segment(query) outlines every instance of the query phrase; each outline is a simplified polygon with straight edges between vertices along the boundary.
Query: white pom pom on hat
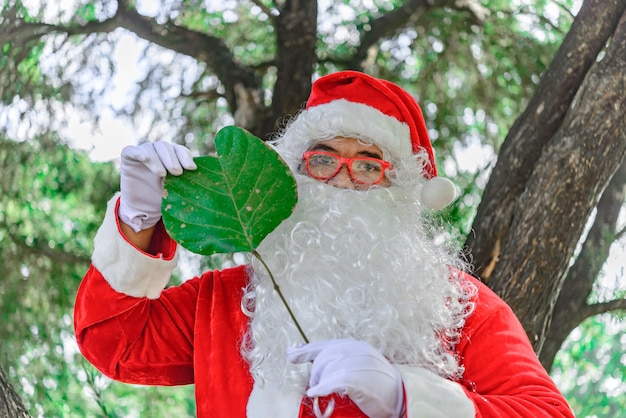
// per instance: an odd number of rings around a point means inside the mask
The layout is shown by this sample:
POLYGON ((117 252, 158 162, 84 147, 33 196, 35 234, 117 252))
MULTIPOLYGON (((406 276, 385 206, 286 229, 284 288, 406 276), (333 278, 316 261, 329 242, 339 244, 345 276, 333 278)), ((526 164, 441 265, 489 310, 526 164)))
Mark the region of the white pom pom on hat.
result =
POLYGON ((421 202, 427 207, 436 210, 441 210, 448 206, 456 197, 456 188, 452 181, 443 177, 434 177, 427 180, 421 192, 421 202))
POLYGON ((298 123, 299 118, 323 121, 327 128, 339 136, 352 136, 369 139, 395 157, 400 158, 425 152, 428 157, 428 164, 424 167, 425 181, 421 194, 421 200, 426 207, 436 210, 444 209, 456 198, 456 188, 450 180, 437 176, 434 154, 421 109, 413 97, 406 91, 394 83, 355 71, 340 71, 317 79, 314 83, 305 109, 293 123, 298 123))

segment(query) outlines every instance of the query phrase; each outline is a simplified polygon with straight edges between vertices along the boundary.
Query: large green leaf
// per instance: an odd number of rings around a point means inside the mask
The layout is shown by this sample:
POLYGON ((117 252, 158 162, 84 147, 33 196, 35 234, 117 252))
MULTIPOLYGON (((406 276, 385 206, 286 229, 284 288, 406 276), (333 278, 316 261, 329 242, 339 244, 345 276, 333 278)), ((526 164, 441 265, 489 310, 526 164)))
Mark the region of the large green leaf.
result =
POLYGON ((163 219, 169 234, 182 246, 195 253, 207 255, 234 252, 252 252, 264 238, 292 213, 297 200, 296 183, 287 165, 274 150, 258 138, 243 129, 232 126, 221 129, 214 140, 218 157, 208 156, 194 158, 198 170, 186 171, 180 176, 167 176, 165 182, 166 196, 163 200, 163 219))

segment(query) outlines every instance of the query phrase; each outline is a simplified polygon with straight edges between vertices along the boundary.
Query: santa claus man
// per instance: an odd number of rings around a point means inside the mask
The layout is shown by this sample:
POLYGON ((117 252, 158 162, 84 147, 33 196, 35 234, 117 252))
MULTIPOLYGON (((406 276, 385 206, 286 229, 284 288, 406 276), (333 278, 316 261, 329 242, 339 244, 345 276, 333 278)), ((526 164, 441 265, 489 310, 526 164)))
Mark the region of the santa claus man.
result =
POLYGON ((121 193, 110 201, 107 215, 96 236, 92 264, 79 289, 75 309, 76 336, 83 355, 108 377, 125 382, 154 385, 196 384, 197 417, 458 417, 572 417, 569 407, 537 359, 520 323, 506 304, 474 278, 462 272, 466 266, 446 245, 444 235, 429 222, 429 211, 447 206, 454 197, 454 186, 437 176, 432 149, 420 108, 408 93, 394 84, 358 72, 344 71, 320 78, 314 83, 306 108, 282 131, 273 145, 291 167, 298 182, 298 203, 293 214, 263 241, 257 251, 262 254, 310 343, 305 344, 263 268, 255 263, 205 274, 164 290, 176 261, 176 243, 167 235, 160 218, 163 176, 196 168, 188 149, 158 141, 124 149, 121 161, 121 193))

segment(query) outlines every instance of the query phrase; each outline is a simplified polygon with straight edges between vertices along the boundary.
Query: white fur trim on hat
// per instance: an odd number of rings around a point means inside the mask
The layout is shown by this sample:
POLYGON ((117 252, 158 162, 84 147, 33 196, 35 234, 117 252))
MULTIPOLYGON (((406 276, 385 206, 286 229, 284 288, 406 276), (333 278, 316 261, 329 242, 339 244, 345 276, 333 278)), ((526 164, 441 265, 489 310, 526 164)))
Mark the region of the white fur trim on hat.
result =
POLYGON ((404 383, 407 400, 407 417, 434 418, 475 418, 474 404, 465 393, 460 384, 446 379, 432 372, 420 367, 401 365, 394 365, 400 372, 404 383))
POLYGON ((147 297, 151 299, 156 299, 169 281, 171 274, 177 263, 177 255, 170 260, 164 259, 160 256, 152 256, 137 249, 120 234, 118 217, 115 210, 119 196, 119 192, 108 203, 105 218, 94 239, 94 250, 92 256, 92 262, 115 291, 135 297, 147 297))
POLYGON ((372 143, 387 151, 396 159, 412 155, 412 148, 410 134, 408 125, 391 116, 386 115, 373 107, 358 103, 348 101, 344 99, 339 99, 331 102, 309 108, 300 113, 290 128, 299 130, 304 129, 308 132, 308 137, 295 136, 288 139, 301 141, 303 152, 312 144, 322 139, 330 139, 337 136, 355 137, 372 143))
MULTIPOLYGON (((300 164, 302 153, 320 141, 342 136, 358 138, 376 145, 389 155, 391 161, 395 166, 396 162, 413 158, 426 158, 426 152, 414 154, 408 125, 391 116, 386 115, 375 108, 364 104, 351 102, 341 98, 327 103, 311 107, 301 112, 298 116, 286 129, 279 140, 281 154, 295 171, 300 164)), ((435 210, 440 210, 448 206, 456 197, 456 188, 450 180, 442 177, 434 177, 426 180, 421 193, 421 201, 428 208, 435 210)))

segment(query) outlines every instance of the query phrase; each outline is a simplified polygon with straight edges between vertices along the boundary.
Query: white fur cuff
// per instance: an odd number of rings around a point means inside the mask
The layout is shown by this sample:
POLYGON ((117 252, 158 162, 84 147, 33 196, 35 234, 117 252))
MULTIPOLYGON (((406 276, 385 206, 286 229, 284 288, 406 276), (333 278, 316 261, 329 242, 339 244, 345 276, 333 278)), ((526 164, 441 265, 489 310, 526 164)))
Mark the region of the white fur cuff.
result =
POLYGON ((407 402, 406 408, 408 418, 418 417, 423 418, 446 418, 450 417, 461 418, 475 418, 475 412, 473 403, 467 396, 459 384, 439 376, 423 368, 396 364, 395 366, 401 373, 405 387, 407 402))
POLYGON ((298 416, 301 402, 304 394, 289 386, 277 386, 270 383, 266 382, 264 386, 255 381, 247 406, 247 418, 290 418, 298 416))
POLYGON ((115 291, 135 297, 147 297, 151 299, 157 299, 171 277, 172 270, 177 266, 177 255, 170 260, 163 259, 162 255, 152 256, 143 252, 135 247, 123 237, 119 229, 118 220, 116 210, 119 194, 116 194, 108 203, 105 218, 94 239, 94 250, 92 256, 92 262, 115 291))

